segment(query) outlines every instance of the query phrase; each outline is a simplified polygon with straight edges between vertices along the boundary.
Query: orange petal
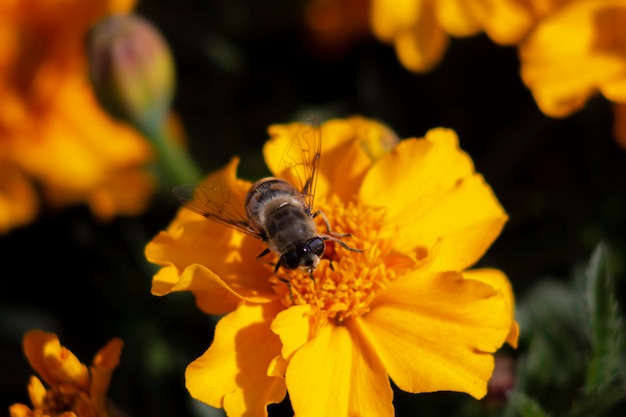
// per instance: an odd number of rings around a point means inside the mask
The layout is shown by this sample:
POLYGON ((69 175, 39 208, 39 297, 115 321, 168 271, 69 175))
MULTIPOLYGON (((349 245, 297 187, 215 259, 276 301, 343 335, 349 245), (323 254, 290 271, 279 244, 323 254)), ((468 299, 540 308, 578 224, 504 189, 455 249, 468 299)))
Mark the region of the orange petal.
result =
POLYGON ((280 402, 286 394, 284 379, 278 376, 268 376, 268 369, 274 358, 280 354, 281 344, 279 338, 270 329, 271 320, 285 307, 279 302, 269 304, 259 305, 242 304, 239 308, 221 319, 216 326, 214 340, 210 347, 202 356, 191 363, 186 370, 186 384, 191 396, 211 406, 225 409, 229 416, 267 416, 267 404, 280 402))
POLYGON ((380 361, 351 326, 336 326, 328 324, 320 330, 316 337, 299 349, 294 355, 287 368, 286 379, 291 402, 296 415, 300 417, 327 416, 354 416, 389 417, 393 416, 392 393, 387 374, 380 361))
POLYGON ((374 299, 370 312, 357 322, 359 329, 366 337, 380 357, 393 381, 403 390, 414 393, 440 391, 456 391, 465 392, 476 398, 482 398, 486 393, 488 381, 493 371, 494 361, 492 353, 500 347, 506 338, 511 326, 510 310, 501 292, 479 281, 463 279, 460 273, 453 272, 439 273, 413 272, 397 279, 374 299))
POLYGON ((185 269, 186 270, 180 275, 174 266, 168 266, 162 267, 153 278, 151 291, 153 295, 162 296, 172 292, 187 291, 192 291, 196 298, 196 302, 199 308, 208 314, 220 315, 228 313, 234 310, 242 299, 240 295, 235 292, 215 274, 205 268, 198 265, 193 265, 185 269))
POLYGON ((472 36, 482 30, 481 21, 480 17, 484 9, 484 1, 446 0, 439 0, 436 9, 438 21, 448 34, 458 37, 472 36))
POLYGON ((626 150, 626 104, 622 103, 614 103, 612 107, 613 109, 613 133, 615 140, 620 147, 624 150, 626 150))
POLYGON ((507 277, 502 271, 495 269, 489 269, 488 268, 465 271, 463 273, 464 278, 480 281, 485 283, 500 291, 504 297, 504 299, 510 311, 511 319, 511 327, 506 340, 508 344, 516 349, 520 330, 518 323, 514 320, 515 312, 515 300, 513 290, 510 282, 507 277))
POLYGON ((270 285, 271 269, 262 265, 255 257, 263 250, 263 245, 255 240, 216 223, 203 219, 198 222, 188 223, 173 235, 162 231, 148 245, 145 252, 148 260, 164 267, 154 276, 152 292, 157 296, 177 291, 193 291, 197 298, 199 306, 209 314, 223 314, 232 310, 241 299, 257 302, 266 302, 276 298, 276 294, 270 285))
POLYGON ((510 45, 517 43, 525 36, 535 22, 531 5, 515 0, 476 0, 472 1, 460 0, 440 0, 438 4, 438 17, 441 24, 450 35, 457 36, 469 36, 475 34, 481 30, 486 32, 493 41, 499 44, 510 45))
POLYGON ((396 36, 394 44, 396 52, 400 61, 404 67, 410 71, 421 73, 429 71, 440 62, 447 48, 450 39, 429 11, 429 13, 426 18, 417 23, 417 27, 411 29, 400 33, 396 36))
MULTIPOLYGON (((133 169, 141 171, 143 167, 152 157, 152 150, 147 141, 127 125, 114 121, 100 109, 84 75, 64 74, 64 83, 54 98, 53 109, 41 116, 37 116, 37 130, 29 133, 28 140, 19 141, 14 150, 14 156, 22 166, 46 186, 51 186, 48 194, 51 201, 58 204, 68 202, 73 203, 76 195, 82 193, 86 195, 91 191, 107 184, 112 173, 133 169)), ((149 192, 152 188, 151 181, 143 181, 149 192)))
POLYGON ((374 206, 386 206, 388 222, 396 228, 392 230, 399 247, 423 247, 430 250, 438 243, 438 252, 431 267, 437 270, 462 269, 476 262, 499 234, 507 217, 491 190, 484 182, 481 176, 474 173, 472 160, 459 149, 457 137, 453 131, 445 129, 435 129, 428 132, 425 138, 420 140, 410 139, 401 142, 395 151, 383 158, 374 165, 364 180, 360 195, 363 203, 374 206))
POLYGON ((48 385, 54 386, 63 383, 68 383, 85 390, 89 385, 89 378, 87 367, 80 362, 70 351, 60 345, 58 337, 53 333, 47 333, 40 330, 31 330, 24 337, 23 344, 25 354, 31 365, 48 385))
POLYGON ((118 365, 123 345, 123 341, 118 338, 114 338, 105 345, 96 355, 93 362, 93 366, 90 368, 91 374, 91 385, 90 389, 91 399, 91 403, 93 407, 97 412, 99 416, 107 416, 107 395, 108 389, 113 372, 118 365))
MULTIPOLYGON (((262 241, 218 223, 207 219, 182 207, 165 232, 161 232, 146 246, 145 255, 149 261, 163 267, 154 277, 152 290, 155 295, 162 295, 174 291, 194 291, 200 307, 210 314, 223 314, 232 310, 241 299, 257 302, 267 302, 277 297, 268 280, 272 274, 272 269, 255 258, 266 248, 262 241)), ((209 183, 226 190, 234 189, 244 196, 251 184, 236 178, 238 159, 234 158, 226 167, 208 176, 202 183, 209 183)), ((231 203, 244 209, 244 201, 235 201, 231 203)))
POLYGON ((531 91, 538 105, 545 114, 555 117, 566 116, 579 109, 585 104, 588 98, 600 89, 611 95, 610 99, 626 99, 626 89, 622 88, 625 82, 626 65, 623 36, 623 27, 626 20, 626 8, 622 0, 608 0, 604 1, 575 1, 567 3, 553 13, 541 20, 519 49, 521 64, 521 75, 524 82, 531 91))
POLYGON ((31 403, 35 409, 39 408, 40 409, 45 406, 46 393, 47 391, 41 381, 35 376, 31 376, 29 381, 28 388, 28 392, 31 403))
POLYGON ((9 407, 10 417, 34 417, 35 415, 33 411, 27 406, 23 404, 14 404, 9 407))
POLYGON ((38 211, 38 199, 35 189, 26 176, 18 167, 3 158, 0 162, 0 234, 4 233, 12 229, 29 223, 33 221, 38 211))

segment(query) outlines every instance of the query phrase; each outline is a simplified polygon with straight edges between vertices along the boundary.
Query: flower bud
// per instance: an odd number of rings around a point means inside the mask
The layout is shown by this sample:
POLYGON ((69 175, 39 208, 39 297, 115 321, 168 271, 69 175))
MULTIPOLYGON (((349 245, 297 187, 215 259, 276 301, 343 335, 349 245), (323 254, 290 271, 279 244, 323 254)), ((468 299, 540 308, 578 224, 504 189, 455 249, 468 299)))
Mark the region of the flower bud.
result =
POLYGON ((162 128, 170 109, 175 87, 175 70, 171 52, 166 42, 157 29, 145 19, 133 14, 120 14, 110 16, 93 27, 88 39, 89 74, 99 101, 113 116, 130 122, 144 131, 154 131, 162 128))

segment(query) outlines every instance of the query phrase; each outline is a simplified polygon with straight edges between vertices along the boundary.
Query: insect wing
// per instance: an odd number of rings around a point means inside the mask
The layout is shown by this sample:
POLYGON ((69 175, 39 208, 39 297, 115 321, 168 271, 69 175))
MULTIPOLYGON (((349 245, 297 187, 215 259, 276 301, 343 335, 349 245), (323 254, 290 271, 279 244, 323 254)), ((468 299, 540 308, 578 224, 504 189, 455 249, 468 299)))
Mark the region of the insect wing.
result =
POLYGON ((298 129, 282 157, 278 166, 280 175, 284 176, 298 186, 303 195, 304 200, 309 210, 312 210, 317 181, 317 177, 321 154, 321 128, 318 120, 314 117, 309 117, 298 129))
POLYGON ((212 185, 208 184, 195 185, 186 185, 178 186, 173 189, 173 193, 178 200, 188 209, 209 219, 225 225, 252 236, 261 239, 262 237, 259 232, 255 228, 251 227, 244 209, 244 197, 236 192, 212 185))

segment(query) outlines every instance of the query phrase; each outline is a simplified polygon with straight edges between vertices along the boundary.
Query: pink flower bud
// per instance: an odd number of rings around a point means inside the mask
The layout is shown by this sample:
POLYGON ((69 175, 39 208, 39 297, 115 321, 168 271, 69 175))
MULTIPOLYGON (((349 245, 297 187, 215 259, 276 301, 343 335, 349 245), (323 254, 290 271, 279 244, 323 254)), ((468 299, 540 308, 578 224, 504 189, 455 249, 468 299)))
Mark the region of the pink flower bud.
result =
POLYGON ((102 105, 114 116, 132 123, 143 130, 160 129, 170 109, 175 87, 175 68, 170 50, 165 40, 156 28, 144 18, 131 14, 117 14, 105 19, 92 28, 88 41, 89 73, 97 96, 102 105))

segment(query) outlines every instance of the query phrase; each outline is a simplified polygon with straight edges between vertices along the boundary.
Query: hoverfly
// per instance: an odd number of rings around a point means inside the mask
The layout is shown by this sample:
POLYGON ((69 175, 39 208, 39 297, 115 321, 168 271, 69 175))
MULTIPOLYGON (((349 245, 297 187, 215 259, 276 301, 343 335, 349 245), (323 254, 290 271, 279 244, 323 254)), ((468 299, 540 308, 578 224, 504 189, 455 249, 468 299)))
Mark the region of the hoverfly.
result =
POLYGON ((361 250, 349 246, 340 239, 351 235, 331 231, 329 223, 323 211, 313 211, 314 198, 321 153, 321 131, 319 123, 316 118, 309 118, 306 123, 301 125, 285 151, 278 166, 279 175, 294 179, 290 181, 276 177, 266 177, 255 182, 249 189, 245 197, 231 190, 226 190, 216 185, 206 184, 195 186, 178 186, 173 189, 174 195, 185 207, 209 219, 228 226, 266 242, 267 248, 257 256, 257 260, 271 253, 278 257, 274 270, 274 275, 289 285, 289 280, 278 276, 281 267, 287 270, 303 269, 313 280, 313 274, 325 252, 327 241, 333 241, 350 251, 361 252, 361 250), (314 219, 320 215, 325 223, 327 233, 319 234, 314 219))

